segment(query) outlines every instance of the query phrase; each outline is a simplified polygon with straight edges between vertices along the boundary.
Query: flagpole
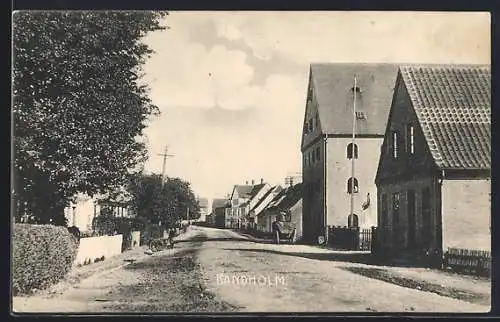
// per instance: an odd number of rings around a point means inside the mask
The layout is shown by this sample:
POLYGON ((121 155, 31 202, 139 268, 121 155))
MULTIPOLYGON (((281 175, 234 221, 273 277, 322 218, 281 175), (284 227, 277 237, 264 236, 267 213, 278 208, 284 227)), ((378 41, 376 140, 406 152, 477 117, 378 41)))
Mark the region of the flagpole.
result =
POLYGON ((355 143, 356 121, 356 104, 357 82, 356 75, 354 75, 353 99, 353 112, 352 131, 351 154, 351 184, 350 215, 354 215, 354 191, 355 183, 354 185, 355 165, 355 143))

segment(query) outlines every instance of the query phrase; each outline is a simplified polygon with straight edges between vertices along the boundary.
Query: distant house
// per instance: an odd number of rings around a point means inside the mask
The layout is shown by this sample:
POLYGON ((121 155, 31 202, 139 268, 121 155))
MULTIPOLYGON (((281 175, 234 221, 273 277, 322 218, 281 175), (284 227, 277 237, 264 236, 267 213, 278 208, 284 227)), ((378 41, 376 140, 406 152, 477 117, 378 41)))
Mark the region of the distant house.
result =
POLYGON ((227 206, 228 208, 229 203, 229 199, 221 198, 217 198, 212 200, 212 211, 210 216, 210 220, 212 224, 212 226, 219 228, 225 228, 225 210, 227 206))
POLYGON ((199 221, 204 222, 206 221, 206 217, 209 213, 209 210, 208 199, 204 198, 198 198, 198 201, 197 199, 200 209, 200 218, 196 220, 199 221))
POLYGON ((414 251, 431 250, 438 255, 450 247, 457 248, 490 250, 491 244, 490 217, 491 127, 491 74, 489 66, 460 65, 444 66, 431 65, 427 66, 402 66, 399 71, 377 172, 379 236, 383 251, 410 254, 414 251))
POLYGON ((74 202, 64 209, 64 213, 68 227, 75 226, 81 231, 90 231, 93 229, 92 224, 94 219, 104 213, 111 214, 117 217, 130 217, 132 214, 129 208, 128 203, 130 198, 126 193, 118 195, 114 198, 111 198, 107 195, 102 195, 91 197, 85 194, 79 194, 75 195, 74 202))
POLYGON ((244 185, 235 185, 230 198, 230 206, 226 209, 225 228, 241 228, 245 227, 249 221, 249 212, 257 203, 267 191, 271 189, 270 185, 266 183, 261 178, 261 183, 256 185, 253 179, 251 185, 246 184, 244 185))
POLYGON ((281 189, 269 204, 259 217, 259 221, 257 225, 259 231, 267 233, 271 233, 272 231, 271 225, 276 219, 280 212, 286 212, 290 214, 290 218, 286 218, 296 224, 296 236, 297 240, 301 240, 303 235, 302 200, 303 186, 302 182, 297 184, 281 189))
POLYGON ((259 200, 255 205, 249 212, 250 222, 250 229, 256 229, 261 216, 266 208, 271 202, 283 189, 281 186, 277 185, 268 190, 259 200))
POLYGON ((392 64, 311 64, 301 146, 302 157, 303 207, 303 218, 304 240, 311 243, 317 242, 319 236, 325 236, 327 226, 347 226, 351 208, 351 194, 354 194, 354 212, 359 226, 363 228, 377 225, 376 187, 374 181, 378 163, 380 148, 382 144, 398 67, 392 64), (356 123, 355 141, 352 145, 353 125, 353 118, 356 123), (353 111, 355 91, 357 96, 355 119, 353 111), (354 158, 355 164, 355 173, 352 179, 352 162, 354 158), (357 86, 354 86, 354 76, 356 76, 357 86))

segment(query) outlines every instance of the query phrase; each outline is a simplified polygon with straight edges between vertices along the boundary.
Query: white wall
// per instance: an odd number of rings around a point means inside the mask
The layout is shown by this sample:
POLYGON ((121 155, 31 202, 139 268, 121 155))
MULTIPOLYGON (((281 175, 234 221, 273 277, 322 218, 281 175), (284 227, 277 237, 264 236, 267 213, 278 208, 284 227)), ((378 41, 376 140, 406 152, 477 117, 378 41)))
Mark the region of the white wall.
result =
MULTIPOLYGON (((347 158, 347 145, 352 142, 352 138, 329 138, 327 144, 327 225, 334 225, 347 226, 347 219, 350 212, 350 195, 347 191, 347 182, 351 175, 351 167, 352 161, 347 158)), ((359 192, 354 195, 354 212, 358 215, 360 228, 368 228, 372 226, 377 226, 377 191, 375 183, 375 178, 377 170, 381 145, 384 139, 380 138, 357 138, 355 141, 358 147, 358 159, 355 159, 355 176, 358 180, 359 192), (366 210, 362 210, 362 205, 365 201, 368 193, 370 194, 370 207, 366 210)))
POLYGON ((81 231, 87 231, 91 229, 92 221, 94 217, 95 210, 98 215, 101 209, 97 205, 94 211, 94 200, 88 196, 81 194, 77 195, 77 202, 64 209, 65 216, 68 221, 68 226, 76 226, 81 231), (74 210, 75 215, 72 214, 74 210), (76 208, 73 210, 73 206, 76 208))
POLYGON ((92 237, 84 238, 80 239, 80 242, 76 258, 73 264, 82 264, 89 259, 93 262, 95 258, 99 258, 105 255, 105 258, 109 258, 117 255, 121 253, 123 236, 121 235, 117 235, 113 236, 108 236, 92 237))
POLYGON ((491 189, 490 180, 444 180, 442 186, 442 213, 443 235, 443 249, 445 252, 447 248, 463 248, 468 249, 491 250, 491 200, 490 195, 491 189))

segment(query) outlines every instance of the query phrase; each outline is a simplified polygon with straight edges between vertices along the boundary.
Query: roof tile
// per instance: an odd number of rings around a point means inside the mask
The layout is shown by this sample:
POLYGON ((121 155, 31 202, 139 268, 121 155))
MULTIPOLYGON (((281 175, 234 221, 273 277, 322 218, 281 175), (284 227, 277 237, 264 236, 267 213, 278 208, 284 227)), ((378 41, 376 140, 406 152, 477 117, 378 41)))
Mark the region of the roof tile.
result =
POLYGON ((480 65, 407 65, 400 68, 402 78, 405 83, 418 119, 432 155, 439 168, 446 169, 491 169, 491 75, 490 66, 480 65))

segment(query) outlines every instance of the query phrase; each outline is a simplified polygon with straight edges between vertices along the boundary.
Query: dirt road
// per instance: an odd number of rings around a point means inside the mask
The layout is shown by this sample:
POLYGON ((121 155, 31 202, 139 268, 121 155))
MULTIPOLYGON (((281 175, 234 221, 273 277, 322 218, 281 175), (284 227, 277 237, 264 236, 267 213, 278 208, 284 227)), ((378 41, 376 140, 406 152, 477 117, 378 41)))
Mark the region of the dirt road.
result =
POLYGON ((34 297, 14 300, 15 310, 21 312, 230 312, 238 311, 243 312, 486 312, 490 310, 487 281, 469 281, 465 278, 447 277, 440 273, 375 267, 338 259, 334 252, 309 246, 264 244, 254 242, 232 231, 208 228, 192 227, 191 231, 173 249, 142 258, 131 264, 86 279, 54 298, 34 297), (405 274, 415 280, 426 278, 439 280, 440 284, 424 283, 403 287, 402 279, 379 277, 381 271, 393 277, 405 274))

